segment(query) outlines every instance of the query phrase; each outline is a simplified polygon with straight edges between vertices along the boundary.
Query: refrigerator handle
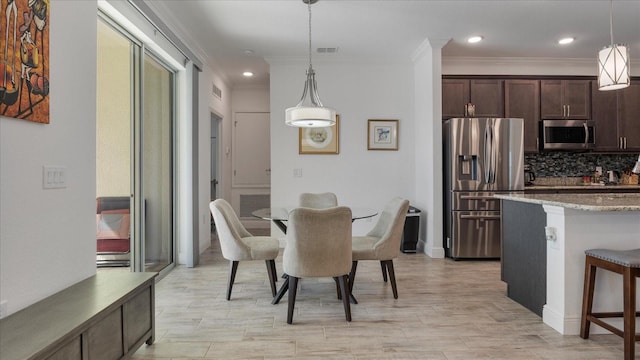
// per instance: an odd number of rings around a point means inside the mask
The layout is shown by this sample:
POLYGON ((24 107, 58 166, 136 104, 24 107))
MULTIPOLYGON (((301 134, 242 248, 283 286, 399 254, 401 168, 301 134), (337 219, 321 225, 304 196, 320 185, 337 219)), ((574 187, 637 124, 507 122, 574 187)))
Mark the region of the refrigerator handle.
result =
POLYGON ((460 215, 460 219, 473 220, 497 221, 501 220, 501 215, 460 215))
POLYGON ((498 152, 498 148, 496 144, 495 123, 492 121, 490 126, 491 130, 491 158, 490 167, 491 171, 489 175, 489 184, 496 184, 496 167, 498 163, 498 158, 497 160, 498 152))
POLYGON ((484 168, 483 167, 484 173, 484 177, 483 181, 488 184, 490 183, 491 169, 491 151, 492 143, 490 130, 489 126, 485 127, 484 142, 483 156, 484 160, 483 162, 484 168))
POLYGON ((492 134, 492 140, 493 144, 492 149, 492 179, 491 184, 495 184, 496 180, 497 168, 499 151, 495 134, 495 123, 493 123, 491 128, 492 134))

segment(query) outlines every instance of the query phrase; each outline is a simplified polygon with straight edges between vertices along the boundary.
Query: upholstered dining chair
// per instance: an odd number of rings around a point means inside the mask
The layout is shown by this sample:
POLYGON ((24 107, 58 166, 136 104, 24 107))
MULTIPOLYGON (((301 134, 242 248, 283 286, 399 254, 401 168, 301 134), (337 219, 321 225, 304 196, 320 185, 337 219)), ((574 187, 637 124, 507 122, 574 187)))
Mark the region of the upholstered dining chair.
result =
POLYGON ((276 296, 276 288, 275 284, 277 277, 276 273, 275 260, 279 251, 279 242, 277 238, 265 236, 254 236, 245 229, 229 203, 223 199, 217 199, 210 203, 210 210, 212 214, 221 248, 223 257, 230 261, 230 266, 226 299, 230 300, 232 290, 239 261, 248 260, 265 260, 268 275, 271 288, 272 296, 276 296))
POLYGON ((301 193, 299 197, 299 206, 304 207, 318 209, 322 209, 327 208, 334 207, 338 206, 337 196, 333 193, 329 192, 323 193, 301 193))
POLYGON ((387 282, 387 272, 392 288, 394 299, 398 298, 396 281, 393 263, 393 259, 397 257, 399 253, 402 234, 407 211, 409 206, 409 201, 398 197, 396 197, 386 204, 374 228, 365 236, 354 236, 352 239, 352 266, 349 277, 350 281, 350 290, 352 290, 355 279, 358 261, 365 260, 375 260, 380 261, 384 281, 387 282))
POLYGON ((337 279, 342 297, 346 320, 351 322, 351 315, 349 297, 350 291, 347 277, 351 267, 351 233, 352 229, 351 210, 347 207, 333 207, 325 209, 297 208, 292 210, 289 215, 285 249, 283 255, 283 270, 288 275, 289 287, 288 300, 287 323, 291 324, 292 322, 297 290, 298 279, 313 277, 330 277, 337 279))

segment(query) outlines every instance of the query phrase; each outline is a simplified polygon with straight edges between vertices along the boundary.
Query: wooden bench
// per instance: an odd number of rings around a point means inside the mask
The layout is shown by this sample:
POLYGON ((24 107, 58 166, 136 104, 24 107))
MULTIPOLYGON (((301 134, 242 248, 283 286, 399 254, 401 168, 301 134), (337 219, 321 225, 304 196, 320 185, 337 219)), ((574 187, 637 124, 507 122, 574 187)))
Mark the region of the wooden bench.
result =
POLYGON ((143 343, 152 344, 154 340, 155 322, 154 288, 156 273, 134 273, 122 271, 105 271, 86 279, 0 320, 0 356, 1 360, 26 359, 101 359, 128 359, 143 343))

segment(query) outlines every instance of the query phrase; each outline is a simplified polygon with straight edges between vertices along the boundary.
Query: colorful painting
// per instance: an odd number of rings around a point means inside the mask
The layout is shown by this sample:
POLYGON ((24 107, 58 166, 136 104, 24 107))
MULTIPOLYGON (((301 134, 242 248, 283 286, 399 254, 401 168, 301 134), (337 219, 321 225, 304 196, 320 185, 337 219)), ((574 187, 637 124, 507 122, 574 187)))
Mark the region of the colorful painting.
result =
POLYGON ((49 124, 49 22, 50 0, 0 0, 0 115, 15 118, 49 124))

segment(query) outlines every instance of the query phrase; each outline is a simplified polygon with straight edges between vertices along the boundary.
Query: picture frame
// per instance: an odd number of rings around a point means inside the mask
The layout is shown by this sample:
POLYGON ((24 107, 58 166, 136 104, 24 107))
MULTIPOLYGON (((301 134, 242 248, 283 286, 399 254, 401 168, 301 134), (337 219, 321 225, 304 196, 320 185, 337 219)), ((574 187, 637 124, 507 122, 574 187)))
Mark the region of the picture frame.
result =
POLYGON ((299 154, 339 154, 339 115, 336 115, 336 122, 333 126, 318 128, 299 128, 299 154))
POLYGON ((370 119, 368 122, 368 150, 398 150, 398 120, 382 120, 370 119))

